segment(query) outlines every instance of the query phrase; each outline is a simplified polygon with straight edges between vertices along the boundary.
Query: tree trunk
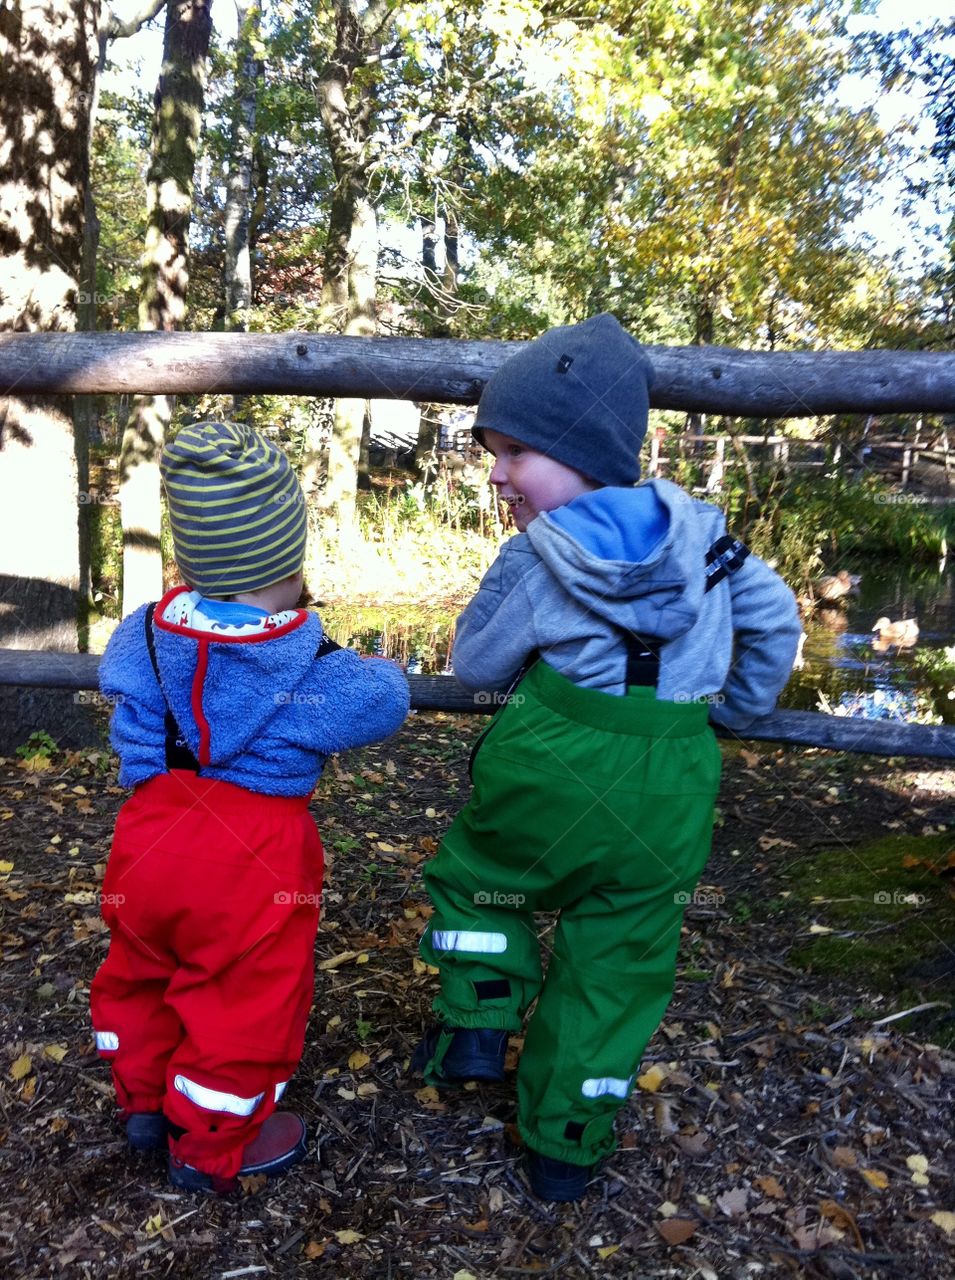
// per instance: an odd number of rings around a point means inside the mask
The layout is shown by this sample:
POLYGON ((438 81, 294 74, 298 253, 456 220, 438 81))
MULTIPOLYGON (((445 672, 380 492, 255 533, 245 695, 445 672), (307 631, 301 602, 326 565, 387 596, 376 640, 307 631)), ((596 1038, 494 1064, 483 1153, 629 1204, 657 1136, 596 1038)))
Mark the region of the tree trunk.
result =
POLYGON ((225 330, 246 332, 253 295, 250 238, 250 230, 255 152, 258 85, 264 73, 264 63, 258 55, 261 39, 261 10, 256 0, 235 0, 239 27, 236 56, 235 87, 227 197, 224 213, 225 255, 225 330))
MULTIPOLYGON (((203 113, 205 69, 212 27, 211 0, 167 0, 163 66, 156 92, 151 164, 147 182, 148 217, 139 310, 139 329, 172 331, 180 327, 185 314, 188 279, 188 235, 192 209, 195 165, 203 113)), ((121 447, 120 486, 124 546, 123 569, 123 611, 126 616, 145 601, 157 599, 162 589, 159 456, 175 402, 170 396, 135 396, 121 447)))
MULTIPOLYGON (((5 72, 0 115, 0 332, 74 332, 83 261, 83 228, 89 178, 88 123, 96 60, 100 0, 72 0, 52 22, 47 0, 10 0, 0 8, 0 62, 5 72)), ((0 644, 9 648, 42 648, 76 653, 80 642, 79 620, 81 569, 78 513, 86 495, 80 492, 71 401, 43 396, 10 395, 0 399, 0 644)), ((75 704, 72 695, 23 694, 11 689, 0 700, 0 751, 9 750, 36 728, 52 729, 58 740, 89 740, 91 728, 85 706, 75 704)))
MULTIPOLYGON (((317 101, 326 134, 336 182, 332 203, 324 264, 323 309, 327 323, 350 336, 373 336, 376 331, 376 301, 378 232, 376 212, 369 195, 369 127, 376 105, 373 86, 355 87, 354 74, 380 48, 383 28, 391 13, 385 0, 374 0, 360 16, 354 0, 335 0, 336 27, 335 48, 318 76, 317 101)), ((325 495, 325 509, 336 512, 344 524, 353 521, 363 428, 368 408, 364 400, 337 400, 331 434, 325 495)))

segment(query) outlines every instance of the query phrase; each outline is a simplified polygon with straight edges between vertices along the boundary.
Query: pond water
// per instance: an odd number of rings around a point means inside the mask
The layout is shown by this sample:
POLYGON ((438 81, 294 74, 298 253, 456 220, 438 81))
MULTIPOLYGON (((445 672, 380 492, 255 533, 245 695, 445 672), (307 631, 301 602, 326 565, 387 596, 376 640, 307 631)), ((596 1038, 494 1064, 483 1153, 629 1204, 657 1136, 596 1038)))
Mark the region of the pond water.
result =
MULTIPOLYGON (((849 597, 844 608, 821 609, 803 620, 806 633, 802 669, 795 671, 780 700, 781 707, 814 710, 848 705, 853 714, 884 718, 938 718, 955 725, 955 675, 941 665, 942 649, 955 645, 955 569, 875 559, 845 563, 844 568, 862 576, 855 595, 849 597), (893 621, 917 618, 920 633, 915 644, 906 648, 874 646, 873 623, 883 615, 893 621)), ((409 665, 409 671, 427 675, 448 673, 454 621, 458 611, 454 606, 393 606, 389 607, 327 606, 320 610, 326 628, 335 640, 365 653, 378 653, 409 665)))

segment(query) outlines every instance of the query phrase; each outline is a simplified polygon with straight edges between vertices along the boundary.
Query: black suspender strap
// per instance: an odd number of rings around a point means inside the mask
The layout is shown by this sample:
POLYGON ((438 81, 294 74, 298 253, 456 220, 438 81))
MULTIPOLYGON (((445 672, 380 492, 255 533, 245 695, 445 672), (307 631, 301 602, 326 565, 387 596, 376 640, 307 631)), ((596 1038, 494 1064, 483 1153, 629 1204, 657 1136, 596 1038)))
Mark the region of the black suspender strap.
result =
POLYGON ((643 637, 630 632, 623 632, 623 638, 627 654, 626 674, 625 683, 627 688, 634 686, 647 687, 656 687, 659 681, 661 641, 655 637, 643 637))
POLYGON ((186 739, 169 705, 163 690, 156 653, 153 632, 153 617, 155 604, 151 603, 148 607, 145 616, 145 633, 147 646, 150 658, 161 694, 166 705, 165 720, 165 757, 167 770, 187 770, 199 774, 201 766, 189 747, 186 739))
POLYGON ((321 640, 313 658, 319 659, 343 648, 329 637, 323 630, 321 640))
POLYGON ((708 592, 731 573, 738 570, 750 553, 749 548, 739 540, 727 534, 715 541, 707 552, 705 559, 705 572, 706 578, 704 591, 708 592))

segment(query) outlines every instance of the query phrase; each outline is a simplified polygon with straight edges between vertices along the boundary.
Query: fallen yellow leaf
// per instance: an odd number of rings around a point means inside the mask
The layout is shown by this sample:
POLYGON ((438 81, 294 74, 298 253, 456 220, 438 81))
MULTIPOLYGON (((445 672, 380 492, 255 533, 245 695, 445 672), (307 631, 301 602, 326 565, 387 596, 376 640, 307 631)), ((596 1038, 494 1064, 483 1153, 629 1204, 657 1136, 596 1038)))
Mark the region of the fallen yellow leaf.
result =
POLYGON ((887 1175, 883 1171, 872 1169, 862 1169, 862 1175, 873 1189, 884 1190, 889 1186, 889 1180, 887 1175))
POLYGON ((615 1245, 605 1246, 597 1249, 598 1256, 602 1259, 607 1259, 618 1251, 621 1245, 617 1244, 615 1245))
POLYGON ((14 868, 14 863, 7 861, 0 861, 0 874, 5 874, 11 872, 14 868))
POLYGON ((62 1062, 68 1052, 67 1047, 59 1044, 51 1044, 44 1047, 44 1055, 58 1063, 62 1062))
POLYGON ((955 1213, 948 1211, 937 1211, 930 1216, 932 1222, 950 1235, 955 1233, 955 1213))
POLYGON ((336 1238, 340 1244, 347 1245, 356 1244, 364 1238, 363 1234, 351 1229, 344 1229, 335 1232, 336 1238))
POLYGON ((32 1062, 30 1056, 24 1053, 13 1062, 10 1069, 10 1074, 13 1080, 19 1080, 28 1075, 32 1067, 32 1062))
POLYGON ((350 1055, 347 1062, 349 1070, 354 1071, 360 1070, 368 1064, 371 1060, 368 1054, 360 1050, 355 1050, 350 1055))
POLYGON ((637 1085, 643 1090, 650 1092, 656 1092, 665 1081, 667 1077, 666 1071, 658 1064, 653 1064, 648 1070, 637 1078, 637 1085))

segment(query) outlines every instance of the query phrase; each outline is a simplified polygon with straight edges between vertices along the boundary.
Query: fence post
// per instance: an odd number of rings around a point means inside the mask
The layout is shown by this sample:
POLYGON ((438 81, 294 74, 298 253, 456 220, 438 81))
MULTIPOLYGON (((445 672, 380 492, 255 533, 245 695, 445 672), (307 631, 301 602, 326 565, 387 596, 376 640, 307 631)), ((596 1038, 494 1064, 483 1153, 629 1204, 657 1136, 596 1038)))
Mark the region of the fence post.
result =
POLYGON ((903 451, 902 469, 901 478, 901 486, 903 490, 907 487, 909 481, 912 461, 912 450, 910 446, 906 445, 903 451))

